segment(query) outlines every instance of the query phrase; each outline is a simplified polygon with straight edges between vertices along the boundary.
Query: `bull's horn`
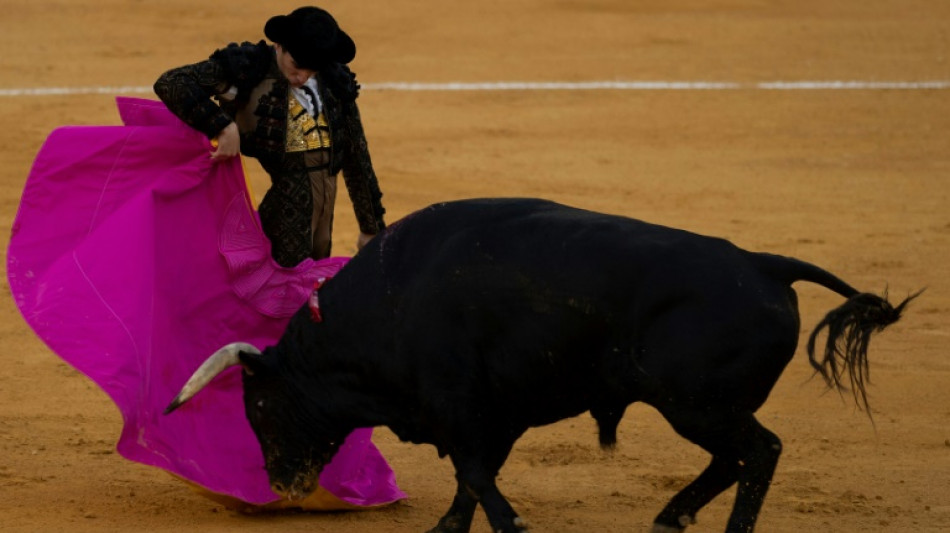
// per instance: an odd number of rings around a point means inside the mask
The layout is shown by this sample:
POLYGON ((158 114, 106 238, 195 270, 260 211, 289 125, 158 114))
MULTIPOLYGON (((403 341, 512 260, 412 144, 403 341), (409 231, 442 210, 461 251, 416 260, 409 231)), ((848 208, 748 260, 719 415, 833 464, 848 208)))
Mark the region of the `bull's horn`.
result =
POLYGON ((224 346, 209 357, 194 373, 184 386, 181 391, 165 410, 163 414, 169 414, 196 394, 219 374, 226 369, 232 366, 241 364, 239 353, 244 352, 258 355, 262 352, 250 344, 237 342, 224 346))

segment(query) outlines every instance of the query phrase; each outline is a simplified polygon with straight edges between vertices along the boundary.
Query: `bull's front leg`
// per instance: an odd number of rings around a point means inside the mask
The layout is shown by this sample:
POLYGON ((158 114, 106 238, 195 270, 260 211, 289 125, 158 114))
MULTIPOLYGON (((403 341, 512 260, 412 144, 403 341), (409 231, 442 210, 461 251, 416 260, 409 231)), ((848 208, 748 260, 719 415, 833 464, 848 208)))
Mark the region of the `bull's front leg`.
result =
POLYGON ((490 489, 483 491, 480 502, 487 516, 493 532, 502 533, 524 533, 528 531, 526 521, 519 517, 508 502, 493 483, 490 489))
POLYGON ((520 518, 496 486, 495 480, 511 449, 513 442, 491 445, 486 445, 483 440, 477 452, 469 453, 458 451, 450 455, 455 466, 458 485, 457 492, 452 506, 433 531, 439 533, 467 533, 470 528, 475 505, 480 504, 485 512, 493 532, 502 533, 524 533, 528 530, 525 521, 520 518))
POLYGON ((492 483, 490 488, 480 490, 480 496, 476 495, 476 490, 468 487, 460 481, 451 507, 441 519, 436 527, 432 529, 427 533, 469 533, 472 522, 475 508, 480 501, 487 515, 493 531, 508 533, 523 533, 527 531, 524 520, 519 517, 507 501, 492 483))
POLYGON ((437 526, 427 533, 465 533, 469 532, 473 518, 474 512, 478 502, 459 482, 456 494, 450 508, 447 512, 440 520, 437 526))

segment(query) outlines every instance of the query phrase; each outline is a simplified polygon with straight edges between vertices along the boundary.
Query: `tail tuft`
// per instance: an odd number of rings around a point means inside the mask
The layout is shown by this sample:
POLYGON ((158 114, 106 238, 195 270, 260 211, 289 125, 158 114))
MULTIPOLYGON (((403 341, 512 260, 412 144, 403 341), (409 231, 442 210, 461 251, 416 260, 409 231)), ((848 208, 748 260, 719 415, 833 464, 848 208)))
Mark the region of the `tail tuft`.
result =
POLYGON ((811 365, 822 376, 829 387, 844 390, 848 389, 843 380, 843 375, 847 372, 851 390, 857 404, 870 416, 870 411, 867 398, 866 385, 869 381, 869 367, 867 357, 867 352, 871 335, 898 321, 907 304, 924 291, 920 291, 908 297, 896 306, 888 303, 886 290, 883 296, 867 293, 859 293, 849 298, 845 303, 828 313, 816 327, 809 338, 807 349, 811 365), (816 339, 824 328, 828 330, 824 350, 820 360, 815 353, 816 339))

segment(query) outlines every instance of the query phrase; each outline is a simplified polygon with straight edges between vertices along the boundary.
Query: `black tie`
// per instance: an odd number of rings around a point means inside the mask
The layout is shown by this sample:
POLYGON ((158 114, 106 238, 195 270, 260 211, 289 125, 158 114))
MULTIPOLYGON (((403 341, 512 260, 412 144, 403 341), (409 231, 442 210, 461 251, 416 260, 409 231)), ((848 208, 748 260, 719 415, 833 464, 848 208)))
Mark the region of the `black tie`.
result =
POLYGON ((313 110, 312 115, 315 116, 319 113, 319 109, 317 97, 311 88, 307 85, 303 85, 302 88, 305 92, 312 105, 313 110))

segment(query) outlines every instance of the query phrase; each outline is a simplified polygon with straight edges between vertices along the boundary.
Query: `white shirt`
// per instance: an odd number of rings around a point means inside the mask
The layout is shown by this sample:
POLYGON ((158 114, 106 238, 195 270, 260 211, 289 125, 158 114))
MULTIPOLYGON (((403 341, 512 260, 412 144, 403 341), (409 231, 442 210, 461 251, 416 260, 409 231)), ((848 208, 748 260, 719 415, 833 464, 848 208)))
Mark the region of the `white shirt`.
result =
POLYGON ((297 100, 307 111, 312 116, 316 116, 322 109, 322 100, 321 102, 317 81, 315 77, 311 77, 303 85, 311 90, 315 101, 311 101, 311 99, 303 88, 291 87, 291 91, 297 100))

